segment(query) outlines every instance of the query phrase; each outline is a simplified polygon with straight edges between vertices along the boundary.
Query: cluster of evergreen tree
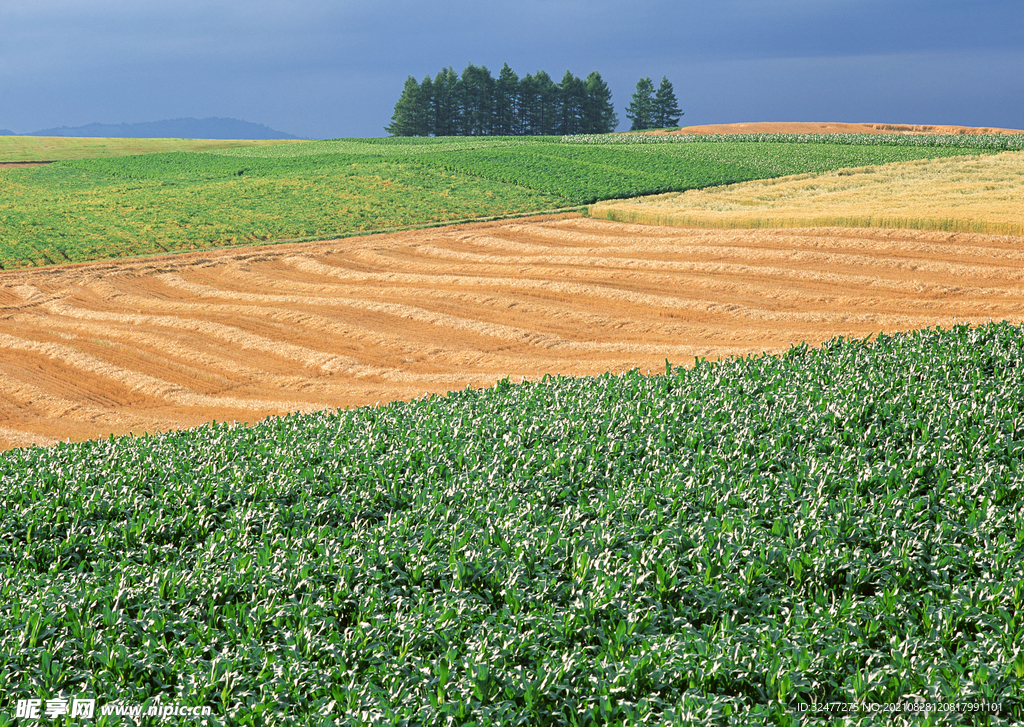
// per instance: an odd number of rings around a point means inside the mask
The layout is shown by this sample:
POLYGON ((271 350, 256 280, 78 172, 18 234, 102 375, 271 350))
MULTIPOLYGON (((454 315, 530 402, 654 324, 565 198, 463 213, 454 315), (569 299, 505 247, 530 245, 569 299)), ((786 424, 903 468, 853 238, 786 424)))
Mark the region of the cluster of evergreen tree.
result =
POLYGON ((638 82, 629 107, 626 110, 626 115, 632 122, 631 130, 657 129, 677 126, 682 115, 672 85, 664 75, 659 88, 655 91, 653 81, 648 77, 641 78, 638 82))
POLYGON ((542 71, 519 78, 506 62, 495 80, 486 67, 470 65, 459 75, 450 67, 441 71, 432 79, 428 74, 421 83, 410 76, 395 107, 391 123, 384 129, 393 136, 553 135, 607 133, 613 131, 618 123, 608 86, 597 72, 592 72, 583 81, 567 70, 560 83, 555 83, 548 73, 542 71))

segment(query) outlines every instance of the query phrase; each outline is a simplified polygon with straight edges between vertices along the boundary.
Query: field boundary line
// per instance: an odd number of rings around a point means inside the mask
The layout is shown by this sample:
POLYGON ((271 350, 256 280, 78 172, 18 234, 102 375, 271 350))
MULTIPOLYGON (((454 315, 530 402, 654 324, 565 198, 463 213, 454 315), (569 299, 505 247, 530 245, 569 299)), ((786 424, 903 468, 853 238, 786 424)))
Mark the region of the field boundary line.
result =
MULTIPOLYGON (((323 237, 318 236, 278 240, 261 244, 277 244, 311 242, 320 242, 339 239, 394 233, 413 230, 498 221, 539 216, 550 216, 575 212, 589 214, 589 205, 584 204, 570 207, 536 211, 464 219, 453 221, 434 222, 353 232, 323 237)), ((235 249, 239 247, 245 247, 250 245, 241 245, 215 249, 235 249)))
POLYGON ((377 235, 392 234, 409 231, 519 219, 535 217, 551 217, 576 213, 584 217, 589 217, 589 205, 577 205, 569 207, 449 221, 422 223, 414 225, 375 229, 328 235, 260 241, 249 241, 236 245, 156 252, 149 254, 62 263, 40 266, 12 268, 0 268, 0 279, 8 274, 23 274, 48 271, 81 268, 85 266, 91 266, 138 262, 162 258, 170 258, 193 254, 206 254, 254 247, 269 247, 277 245, 324 242, 377 235))

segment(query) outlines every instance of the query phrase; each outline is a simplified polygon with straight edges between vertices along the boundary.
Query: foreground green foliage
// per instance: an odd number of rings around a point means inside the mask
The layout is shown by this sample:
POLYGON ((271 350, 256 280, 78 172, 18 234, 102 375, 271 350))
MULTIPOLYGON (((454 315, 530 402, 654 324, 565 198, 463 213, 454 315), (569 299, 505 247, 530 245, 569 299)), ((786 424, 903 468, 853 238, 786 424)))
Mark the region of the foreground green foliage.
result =
MULTIPOLYGON (((86 694, 138 703, 158 697, 206 706, 230 724, 664 724, 793 724, 804 704, 830 702, 999 703, 995 715, 907 715, 913 724, 974 721, 1005 725, 1024 717, 1024 516, 1020 507, 1024 450, 1024 330, 1007 323, 792 348, 787 355, 701 363, 660 376, 627 375, 514 384, 374 408, 273 419, 252 427, 219 425, 181 433, 9 451, 0 460, 0 690, 8 700, 0 724, 10 724, 15 698, 86 694)), ((891 724, 892 714, 838 715, 841 723, 891 724)))
POLYGON ((949 155, 986 153, 997 148, 835 143, 797 143, 759 140, 704 143, 624 142, 606 144, 603 137, 558 138, 549 137, 491 139, 433 138, 349 140, 259 146, 198 153, 185 152, 59 162, 48 166, 0 170, 0 268, 5 269, 300 239, 321 239, 373 231, 568 208, 607 199, 675 191, 778 176, 949 155))

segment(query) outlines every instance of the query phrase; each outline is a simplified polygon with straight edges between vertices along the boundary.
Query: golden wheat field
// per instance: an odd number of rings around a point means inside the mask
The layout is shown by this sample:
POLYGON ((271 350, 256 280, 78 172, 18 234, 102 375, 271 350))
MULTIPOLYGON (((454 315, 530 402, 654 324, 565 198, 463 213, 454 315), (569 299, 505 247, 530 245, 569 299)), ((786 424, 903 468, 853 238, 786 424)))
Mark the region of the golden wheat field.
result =
POLYGON ((793 343, 990 319, 1024 320, 1024 250, 1020 238, 979 234, 864 229, 706 230, 623 224, 567 215, 431 229, 350 239, 0 273, 0 448, 196 426, 210 420, 251 421, 288 411, 355 406, 491 384, 502 378, 538 378, 546 374, 588 375, 635 368, 654 372, 695 359, 785 350, 793 343))
POLYGON ((999 234, 1024 235, 1024 152, 1014 151, 997 154, 913 161, 820 174, 801 175, 625 200, 599 202, 589 210, 594 218, 643 223, 712 228, 768 228, 842 226, 981 232, 999 234))

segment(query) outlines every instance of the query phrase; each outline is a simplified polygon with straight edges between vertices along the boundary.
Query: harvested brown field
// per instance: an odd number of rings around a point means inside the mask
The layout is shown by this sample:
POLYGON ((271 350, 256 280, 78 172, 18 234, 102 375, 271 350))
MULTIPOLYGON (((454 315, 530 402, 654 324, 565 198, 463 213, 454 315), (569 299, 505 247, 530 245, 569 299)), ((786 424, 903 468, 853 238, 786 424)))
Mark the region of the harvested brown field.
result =
POLYGON ((0 274, 0 448, 194 426, 211 420, 250 421, 287 411, 356 406, 493 383, 507 375, 515 380, 553 374, 587 375, 633 368, 662 370, 665 363, 786 349, 794 343, 991 319, 1024 320, 1024 246, 1019 238, 932 232, 833 229, 712 231, 616 224, 571 215, 450 227, 358 238, 65 267, 0 274))
POLYGON ((804 122, 754 122, 691 126, 674 131, 654 133, 691 134, 742 134, 765 133, 798 134, 890 134, 895 133, 906 134, 977 135, 1000 134, 1022 134, 1024 130, 978 127, 876 123, 804 122))
POLYGON ((877 227, 1024 235, 1024 152, 1012 151, 998 154, 919 160, 819 174, 807 174, 631 199, 600 202, 591 207, 592 217, 627 222, 712 228, 877 227))

